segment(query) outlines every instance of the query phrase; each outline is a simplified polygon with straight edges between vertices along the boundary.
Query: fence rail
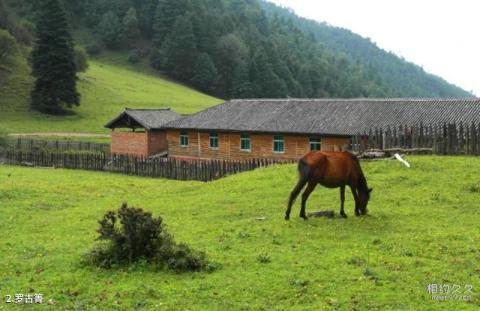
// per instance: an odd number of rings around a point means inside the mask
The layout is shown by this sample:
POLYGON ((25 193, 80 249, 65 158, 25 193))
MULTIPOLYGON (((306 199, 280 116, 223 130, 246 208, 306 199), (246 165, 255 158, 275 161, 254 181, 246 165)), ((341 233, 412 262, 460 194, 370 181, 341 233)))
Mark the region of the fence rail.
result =
POLYGON ((22 138, 21 137, 9 140, 9 144, 12 148, 33 151, 47 150, 54 151, 82 151, 99 152, 110 153, 110 145, 108 144, 87 142, 74 141, 42 140, 22 138))
POLYGON ((49 167, 98 171, 116 172, 131 175, 162 178, 181 180, 186 180, 209 181, 221 178, 236 173, 253 170, 257 168, 283 163, 291 163, 295 161, 285 161, 262 159, 254 159, 242 161, 210 160, 179 160, 171 158, 148 158, 121 156, 110 156, 104 153, 72 153, 50 152, 40 151, 40 152, 16 150, 5 150, 0 152, 0 161, 6 164, 49 167))
POLYGON ((409 151, 415 153, 426 153, 448 155, 480 155, 480 124, 470 123, 472 124, 457 123, 443 124, 437 124, 409 126, 405 125, 382 128, 374 128, 368 131, 358 134, 352 138, 352 143, 351 147, 353 151, 360 153, 370 150, 400 150, 409 151))

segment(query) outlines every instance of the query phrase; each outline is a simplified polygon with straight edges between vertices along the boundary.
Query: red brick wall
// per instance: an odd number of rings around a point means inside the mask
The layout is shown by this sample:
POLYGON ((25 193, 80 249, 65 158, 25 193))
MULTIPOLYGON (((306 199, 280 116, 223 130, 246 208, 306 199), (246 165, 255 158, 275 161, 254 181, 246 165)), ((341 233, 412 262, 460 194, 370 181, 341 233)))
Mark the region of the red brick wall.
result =
POLYGON ((150 131, 149 130, 147 140, 148 138, 148 155, 155 155, 167 150, 168 148, 166 132, 164 131, 150 131))
MULTIPOLYGON (((250 134, 251 144, 251 152, 240 151, 240 133, 218 133, 219 142, 219 146, 218 150, 212 150, 209 146, 209 133, 193 131, 189 131, 189 143, 188 147, 184 147, 180 146, 180 131, 169 130, 167 133, 169 156, 174 157, 184 157, 224 159, 230 159, 235 160, 256 158, 283 159, 297 159, 301 157, 310 150, 309 136, 291 135, 284 135, 285 153, 273 153, 273 134, 250 134)), ((349 138, 336 138, 324 137, 322 140, 322 150, 328 151, 341 150, 345 144, 349 144, 349 138)))
POLYGON ((122 154, 140 156, 148 156, 160 153, 167 149, 166 133, 164 131, 154 132, 131 132, 113 131, 111 134, 111 150, 112 154, 122 154))

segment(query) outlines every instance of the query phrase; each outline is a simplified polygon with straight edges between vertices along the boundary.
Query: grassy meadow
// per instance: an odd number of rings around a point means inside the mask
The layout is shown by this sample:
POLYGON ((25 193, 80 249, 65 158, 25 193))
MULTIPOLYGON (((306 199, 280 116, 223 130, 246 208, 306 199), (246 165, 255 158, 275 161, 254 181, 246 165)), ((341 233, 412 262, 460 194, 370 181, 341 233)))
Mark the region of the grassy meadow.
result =
POLYGON ((15 68, 7 75, 0 76, 0 127, 16 133, 51 132, 58 132, 109 133, 103 126, 126 107, 135 108, 156 108, 169 107, 180 113, 191 113, 219 103, 222 101, 176 83, 164 79, 145 64, 131 65, 126 62, 127 56, 123 54, 104 52, 101 57, 89 60, 90 67, 87 72, 79 75, 78 89, 82 96, 80 106, 73 109, 75 114, 68 116, 51 116, 32 111, 29 107, 29 96, 33 81, 30 75, 30 69, 25 58, 18 56, 11 60, 8 67, 15 68))
MULTIPOLYGON (((480 306, 480 208, 480 158, 458 157, 411 156, 412 169, 408 169, 396 160, 362 162, 370 187, 374 188, 368 216, 354 217, 351 193, 347 194, 346 209, 349 219, 338 218, 339 200, 338 189, 317 188, 310 198, 307 211, 334 209, 337 216, 333 219, 313 218, 306 222, 298 218, 299 202, 295 205, 290 222, 283 220, 287 197, 297 178, 295 165, 275 166, 233 176, 210 183, 172 181, 93 172, 0 166, 0 295, 34 292, 54 301, 54 306, 43 304, 43 308, 65 310, 328 310, 478 310, 480 306), (189 243, 193 248, 206 251, 210 260, 221 267, 213 272, 176 274, 168 271, 155 272, 145 265, 109 270, 82 266, 80 262, 83 254, 93 247, 98 221, 107 210, 117 209, 123 201, 161 216, 177 240, 189 243), (472 301, 433 301, 426 288, 430 284, 473 285, 472 301)), ((17 308, 0 303, 0 309, 13 310, 17 308)))

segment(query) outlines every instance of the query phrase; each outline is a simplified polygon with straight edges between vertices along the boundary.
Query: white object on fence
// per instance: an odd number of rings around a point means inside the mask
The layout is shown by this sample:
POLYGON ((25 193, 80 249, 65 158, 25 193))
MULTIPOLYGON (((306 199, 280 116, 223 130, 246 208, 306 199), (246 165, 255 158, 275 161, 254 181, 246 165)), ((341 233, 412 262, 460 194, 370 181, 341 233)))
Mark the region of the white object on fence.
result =
POLYGON ((410 168, 411 167, 410 163, 403 159, 400 155, 401 154, 395 153, 394 156, 396 159, 403 163, 406 167, 410 168))

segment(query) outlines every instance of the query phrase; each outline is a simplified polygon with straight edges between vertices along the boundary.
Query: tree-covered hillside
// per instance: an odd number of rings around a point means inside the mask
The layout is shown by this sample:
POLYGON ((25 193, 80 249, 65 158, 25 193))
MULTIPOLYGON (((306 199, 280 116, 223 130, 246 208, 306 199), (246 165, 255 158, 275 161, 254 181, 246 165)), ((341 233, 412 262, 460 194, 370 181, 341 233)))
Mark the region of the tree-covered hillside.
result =
POLYGON ((391 87, 391 96, 396 97, 469 97, 473 95, 456 86, 449 83, 440 77, 427 73, 420 67, 378 47, 375 43, 354 33, 349 30, 318 22, 297 16, 293 11, 262 0, 261 4, 268 16, 280 16, 290 20, 303 31, 312 35, 329 51, 337 55, 344 55, 352 62, 357 62, 369 67, 382 78, 385 83, 391 87))
MULTIPOLYGON (((105 49, 129 51, 129 60, 133 63, 146 58, 152 67, 174 79, 193 86, 202 91, 223 98, 278 97, 462 97, 471 95, 439 78, 425 73, 421 69, 379 49, 368 41, 347 31, 341 31, 304 20, 283 9, 255 0, 87 0, 83 1, 63 0, 73 28, 78 40, 92 56, 105 49), (328 29, 322 32, 322 27, 328 29)), ((25 20, 34 21, 38 0, 5 0, 13 10, 25 20)))

